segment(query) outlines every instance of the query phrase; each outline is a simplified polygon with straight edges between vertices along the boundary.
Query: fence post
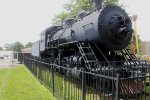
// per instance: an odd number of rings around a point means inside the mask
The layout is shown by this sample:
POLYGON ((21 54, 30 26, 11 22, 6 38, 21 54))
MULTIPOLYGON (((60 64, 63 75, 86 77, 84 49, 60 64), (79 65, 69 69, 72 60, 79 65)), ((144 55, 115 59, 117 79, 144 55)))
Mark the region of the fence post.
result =
POLYGON ((82 71, 82 100, 86 100, 86 88, 85 77, 84 68, 82 71))
POLYGON ((121 78, 120 74, 117 74, 116 87, 116 91, 115 100, 120 100, 120 88, 121 78))
POLYGON ((55 93, 54 88, 54 73, 53 64, 51 65, 52 69, 52 87, 53 97, 54 95, 54 91, 55 93))

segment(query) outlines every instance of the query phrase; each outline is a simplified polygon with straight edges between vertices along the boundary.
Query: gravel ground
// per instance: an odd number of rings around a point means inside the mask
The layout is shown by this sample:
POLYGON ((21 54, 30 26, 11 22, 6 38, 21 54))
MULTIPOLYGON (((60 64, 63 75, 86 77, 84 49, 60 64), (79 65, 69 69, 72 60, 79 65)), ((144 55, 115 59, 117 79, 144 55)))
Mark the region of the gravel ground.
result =
POLYGON ((20 65, 17 61, 13 61, 9 59, 0 59, 0 68, 4 68, 5 67, 10 68, 14 66, 20 65))

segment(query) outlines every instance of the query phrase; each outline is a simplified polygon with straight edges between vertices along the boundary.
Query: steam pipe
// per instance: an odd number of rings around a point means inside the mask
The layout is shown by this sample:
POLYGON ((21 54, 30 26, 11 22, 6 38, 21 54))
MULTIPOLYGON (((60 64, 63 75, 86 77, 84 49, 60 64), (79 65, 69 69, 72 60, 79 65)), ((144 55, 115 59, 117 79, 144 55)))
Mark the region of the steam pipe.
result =
POLYGON ((102 6, 102 0, 94 0, 95 8, 100 8, 101 10, 102 6))

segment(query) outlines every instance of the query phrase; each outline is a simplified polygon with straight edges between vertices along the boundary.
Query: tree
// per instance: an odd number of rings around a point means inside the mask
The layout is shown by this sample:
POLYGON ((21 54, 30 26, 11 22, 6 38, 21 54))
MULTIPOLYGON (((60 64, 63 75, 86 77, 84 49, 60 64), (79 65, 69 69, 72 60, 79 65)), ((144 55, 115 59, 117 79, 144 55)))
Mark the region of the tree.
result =
MULTIPOLYGON (((74 18, 77 14, 78 13, 83 10, 88 11, 94 8, 93 1, 94 0, 71 0, 70 3, 68 3, 64 4, 64 11, 63 11, 57 15, 55 17, 52 22, 54 26, 55 25, 59 25, 67 18, 74 18)), ((120 0, 103 0, 104 5, 117 5, 119 1, 120 0)))
POLYGON ((28 42, 25 46, 25 48, 31 48, 33 43, 32 42, 28 42))
POLYGON ((103 0, 105 5, 118 5, 119 0, 103 0))
POLYGON ((60 25, 68 16, 68 14, 67 13, 63 11, 64 12, 62 12, 59 14, 54 17, 56 18, 54 18, 52 23, 54 24, 52 25, 60 25))
POLYGON ((22 48, 23 50, 24 46, 21 42, 17 41, 16 42, 12 44, 12 50, 18 52, 22 51, 21 50, 22 48))
POLYGON ((0 51, 3 51, 3 49, 4 48, 0 47, 0 51))
POLYGON ((12 44, 7 43, 4 45, 5 51, 11 51, 12 49, 12 44))

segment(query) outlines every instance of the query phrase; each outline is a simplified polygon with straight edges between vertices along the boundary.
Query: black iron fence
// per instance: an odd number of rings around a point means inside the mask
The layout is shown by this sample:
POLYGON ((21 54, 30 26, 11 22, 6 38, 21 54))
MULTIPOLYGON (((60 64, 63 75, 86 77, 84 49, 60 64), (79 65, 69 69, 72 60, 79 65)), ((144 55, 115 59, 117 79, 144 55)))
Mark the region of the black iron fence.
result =
POLYGON ((129 75, 129 73, 126 73, 126 71, 121 74, 116 74, 114 73, 118 70, 115 69, 120 69, 116 66, 117 67, 105 67, 105 64, 100 64, 101 66, 99 70, 98 66, 96 69, 91 69, 90 71, 86 71, 83 69, 74 69, 66 67, 61 66, 51 63, 49 59, 41 60, 43 59, 28 58, 24 58, 24 63, 25 65, 41 82, 44 85, 50 90, 52 91, 53 95, 54 96, 58 98, 58 100, 121 100, 119 99, 126 100, 150 100, 150 88, 149 83, 150 85, 149 67, 147 63, 148 62, 144 62, 140 65, 136 66, 130 66, 130 68, 126 69, 128 67, 125 63, 123 67, 122 65, 122 69, 127 70, 131 69, 130 70, 130 77, 124 77, 125 75, 129 75))

